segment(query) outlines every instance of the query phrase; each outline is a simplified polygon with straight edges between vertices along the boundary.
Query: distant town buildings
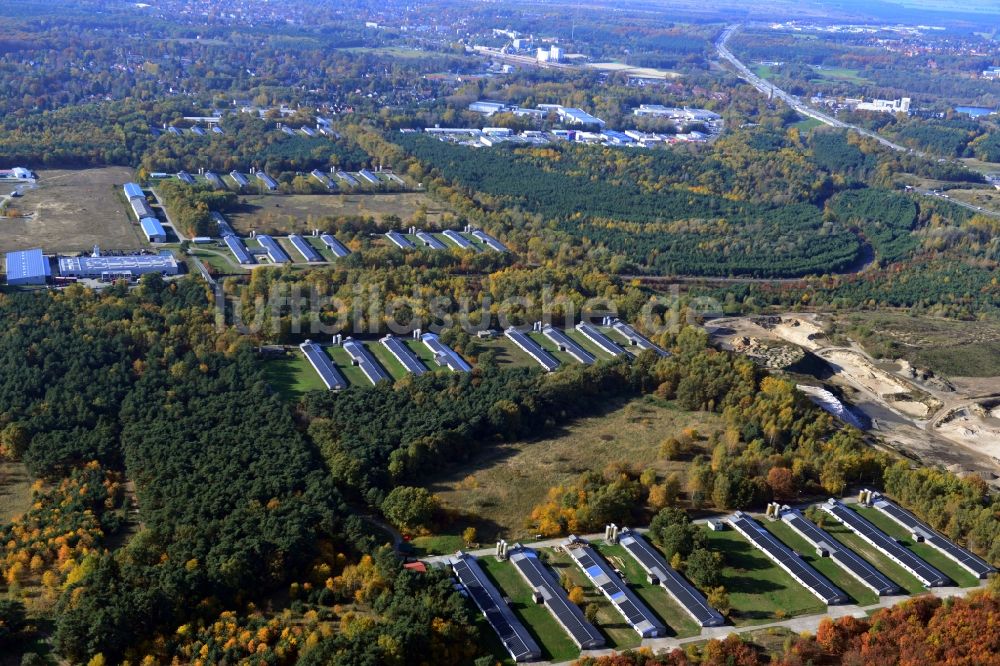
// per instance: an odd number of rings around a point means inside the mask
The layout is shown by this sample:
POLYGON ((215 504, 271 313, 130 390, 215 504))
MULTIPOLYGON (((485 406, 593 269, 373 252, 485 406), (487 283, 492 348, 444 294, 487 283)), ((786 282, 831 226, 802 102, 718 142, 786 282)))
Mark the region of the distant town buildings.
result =
POLYGON ((640 117, 660 117, 669 119, 678 122, 715 122, 721 120, 721 116, 709 110, 685 107, 681 108, 677 107, 667 107, 662 105, 648 104, 643 104, 633 110, 633 115, 640 117))
POLYGON ((538 48, 536 54, 537 62, 555 62, 557 63, 561 61, 563 56, 562 49, 555 45, 553 45, 547 48, 538 48))
POLYGON ((496 101, 480 100, 469 105, 469 110, 491 116, 497 113, 511 113, 517 116, 527 116, 542 120, 550 113, 555 113, 561 122, 571 125, 587 125, 601 127, 605 125, 605 121, 577 108, 563 106, 556 104, 541 104, 535 109, 527 108, 496 101))
POLYGON ((911 98, 903 98, 895 100, 889 100, 875 99, 870 102, 859 101, 854 108, 858 111, 870 111, 888 113, 909 113, 911 101, 911 98))
POLYGON ((982 78, 990 80, 996 80, 1000 79, 1000 66, 994 66, 982 71, 982 78))

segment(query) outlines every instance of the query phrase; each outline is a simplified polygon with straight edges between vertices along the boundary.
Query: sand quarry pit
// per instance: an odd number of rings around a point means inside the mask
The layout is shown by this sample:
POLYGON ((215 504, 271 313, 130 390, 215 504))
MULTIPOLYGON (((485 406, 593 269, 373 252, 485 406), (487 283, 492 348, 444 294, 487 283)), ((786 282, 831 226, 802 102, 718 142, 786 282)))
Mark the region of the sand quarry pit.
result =
POLYGON ((927 404, 910 398, 918 390, 914 386, 878 368, 862 355, 852 351, 835 349, 822 351, 818 353, 843 377, 860 388, 878 397, 905 415, 917 418, 925 418, 930 410, 927 404))
POLYGON ((971 447, 1000 461, 1000 404, 989 410, 980 403, 956 409, 948 414, 936 423, 935 428, 941 435, 953 441, 971 447))
POLYGON ((778 325, 774 327, 773 332, 785 340, 809 350, 815 350, 821 347, 823 343, 828 341, 822 328, 809 320, 792 317, 784 317, 778 325))

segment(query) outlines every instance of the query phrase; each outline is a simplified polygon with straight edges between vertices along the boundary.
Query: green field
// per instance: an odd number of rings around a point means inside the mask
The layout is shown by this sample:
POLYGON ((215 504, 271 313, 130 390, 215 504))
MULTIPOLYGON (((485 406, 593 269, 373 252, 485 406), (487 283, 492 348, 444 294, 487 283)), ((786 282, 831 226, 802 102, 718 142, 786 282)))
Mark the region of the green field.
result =
POLYGON ((953 377, 1000 377, 1000 326, 994 321, 963 321, 890 312, 859 312, 837 317, 835 324, 838 333, 860 343, 869 353, 878 358, 903 358, 919 368, 929 368, 937 374, 953 377))
POLYGON ((709 547, 724 554, 725 564, 722 573, 722 584, 729 594, 732 607, 731 620, 738 626, 769 622, 792 616, 819 613, 827 610, 825 605, 784 571, 772 563, 765 555, 728 526, 723 532, 708 531, 709 547))
POLYGON ((324 348, 350 385, 368 388, 373 385, 358 366, 352 365, 352 360, 349 354, 339 345, 324 346, 324 348))
POLYGON ((800 120, 790 124, 788 127, 797 129, 800 132, 807 132, 818 127, 824 126, 822 122, 814 118, 809 117, 805 117, 800 120))
POLYGON ((766 65, 756 65, 751 68, 754 74, 759 77, 766 80, 771 78, 774 74, 774 70, 770 66, 766 65))
POLYGON ((647 581, 645 572, 635 559, 620 545, 594 544, 595 548, 621 571, 625 573, 629 585, 654 613, 666 624, 671 635, 683 638, 700 635, 701 628, 681 606, 659 585, 652 585, 647 581))
POLYGON ((410 374, 404 367, 381 342, 373 341, 366 345, 369 350, 387 372, 395 379, 400 379, 410 374))
POLYGON ((24 513, 31 507, 32 499, 31 487, 34 481, 23 462, 0 461, 0 525, 7 524, 24 513))
POLYGON ((262 363, 266 380, 273 389, 286 400, 296 402, 302 398, 305 393, 312 390, 326 390, 326 387, 310 363, 300 351, 297 350, 282 358, 268 359, 262 363))
POLYGON ((565 331, 568 336, 575 341, 582 347, 600 360, 605 360, 613 358, 610 354, 599 348, 587 338, 579 331, 574 328, 565 331))
POLYGON ((522 367, 531 368, 542 368, 537 362, 518 347, 514 343, 504 336, 500 336, 490 340, 484 340, 478 341, 479 345, 486 350, 495 352, 497 363, 502 366, 514 368, 522 367))
POLYGON ((856 604, 865 606, 877 603, 880 597, 841 567, 832 558, 818 556, 814 547, 799 535, 784 521, 763 521, 764 526, 784 543, 801 555, 804 560, 832 582, 836 586, 850 595, 856 604))
POLYGON ((839 81, 843 81, 860 85, 873 83, 871 80, 861 75, 859 70, 840 67, 813 67, 814 71, 820 78, 830 80, 839 81))
POLYGON ((466 545, 458 535, 441 535, 437 536, 419 536, 414 538, 409 542, 412 549, 412 554, 417 557, 423 557, 436 554, 452 554, 466 547, 466 545))
POLYGON ((863 516, 890 536, 896 539, 928 563, 946 575, 961 587, 974 587, 979 584, 979 580, 940 551, 929 544, 914 542, 907 530, 903 528, 877 509, 865 507, 854 507, 863 516))
MULTIPOLYGON (((398 216, 406 225, 418 211, 424 211, 429 224, 448 223, 452 217, 450 209, 425 194, 417 192, 387 192, 389 193, 339 194, 244 195, 240 197, 241 206, 226 215, 236 232, 248 233, 252 230, 283 235, 296 232, 307 233, 325 218, 360 216, 379 220, 389 216, 398 216)), ((324 223, 320 228, 328 228, 324 223)))
POLYGON ((545 606, 534 602, 531 589, 510 562, 499 562, 493 557, 486 556, 478 560, 491 579, 503 593, 509 597, 512 609, 535 639, 544 652, 541 658, 556 662, 567 661, 579 657, 579 650, 545 606))

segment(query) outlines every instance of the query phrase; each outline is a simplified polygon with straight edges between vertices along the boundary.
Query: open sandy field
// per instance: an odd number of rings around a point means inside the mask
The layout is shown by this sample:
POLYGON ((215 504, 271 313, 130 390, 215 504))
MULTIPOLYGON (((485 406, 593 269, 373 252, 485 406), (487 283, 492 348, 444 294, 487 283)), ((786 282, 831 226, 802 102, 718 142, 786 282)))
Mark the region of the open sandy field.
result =
POLYGON ((18 219, 0 219, 0 251, 4 252, 41 246, 46 253, 86 251, 96 244, 106 249, 138 249, 146 245, 138 226, 131 222, 122 199, 118 195, 118 188, 131 178, 131 171, 123 167, 72 170, 46 170, 38 172, 39 180, 35 189, 23 188, 24 195, 13 204, 21 212, 31 216, 18 219))
POLYGON ((588 63, 586 66, 593 69, 612 72, 623 72, 632 76, 646 78, 678 78, 682 75, 676 72, 646 67, 634 67, 623 63, 611 62, 601 62, 599 63, 588 63))
POLYGON ((423 193, 410 193, 302 195, 269 195, 240 197, 244 203, 240 209, 227 213, 227 217, 237 231, 244 232, 255 230, 281 234, 296 231, 309 231, 310 222, 325 217, 364 216, 380 219, 390 215, 397 215, 405 225, 422 206, 429 222, 435 225, 449 210, 423 193))
POLYGON ((920 418, 927 416, 930 410, 927 405, 921 402, 900 397, 917 393, 917 388, 877 367, 861 354, 850 350, 836 349, 829 349, 818 352, 837 372, 841 373, 851 382, 863 389, 887 401, 899 411, 909 416, 920 418))

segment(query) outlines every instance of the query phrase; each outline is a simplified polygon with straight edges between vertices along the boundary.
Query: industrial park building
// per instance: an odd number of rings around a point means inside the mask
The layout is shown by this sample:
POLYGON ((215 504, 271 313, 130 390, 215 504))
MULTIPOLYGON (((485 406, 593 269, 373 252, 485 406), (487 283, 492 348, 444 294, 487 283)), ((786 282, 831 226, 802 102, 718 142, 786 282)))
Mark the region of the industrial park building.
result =
POLYGON ((161 254, 150 255, 62 257, 58 259, 60 276, 109 280, 124 278, 131 279, 149 273, 159 273, 163 275, 175 275, 179 273, 179 264, 171 252, 167 251, 161 254))
POLYGON ((48 259, 43 254, 41 249, 35 248, 30 250, 7 252, 6 257, 7 284, 12 285, 44 285, 51 274, 51 270, 48 259))

